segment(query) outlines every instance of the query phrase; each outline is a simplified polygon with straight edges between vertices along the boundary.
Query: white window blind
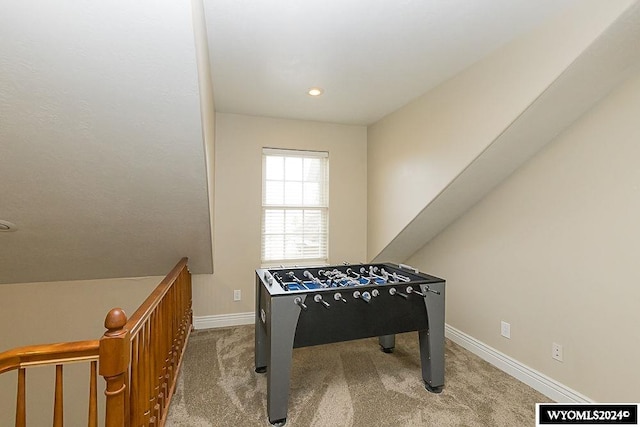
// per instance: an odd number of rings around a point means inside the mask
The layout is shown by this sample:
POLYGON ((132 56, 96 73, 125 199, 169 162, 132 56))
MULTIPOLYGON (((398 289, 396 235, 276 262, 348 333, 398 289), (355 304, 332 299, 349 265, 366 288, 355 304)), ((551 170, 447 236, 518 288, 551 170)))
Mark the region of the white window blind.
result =
POLYGON ((262 237, 262 262, 266 264, 302 262, 314 263, 318 262, 323 263, 328 261, 328 152, 320 152, 272 149, 264 148, 263 153, 262 237))

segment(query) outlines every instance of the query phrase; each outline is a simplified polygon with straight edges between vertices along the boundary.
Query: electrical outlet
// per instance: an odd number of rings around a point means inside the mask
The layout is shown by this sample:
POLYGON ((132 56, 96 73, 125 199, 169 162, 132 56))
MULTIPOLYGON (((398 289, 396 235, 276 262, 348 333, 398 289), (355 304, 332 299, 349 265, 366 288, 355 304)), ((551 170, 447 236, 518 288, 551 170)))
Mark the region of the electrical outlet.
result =
POLYGON ((506 322, 502 321, 501 322, 501 335, 506 338, 510 339, 510 324, 506 322))
POLYGON ((240 301, 241 299, 241 290, 234 290, 234 301, 240 301))
POLYGON ((552 358, 561 362, 563 361, 563 349, 562 345, 556 343, 552 343, 552 358))

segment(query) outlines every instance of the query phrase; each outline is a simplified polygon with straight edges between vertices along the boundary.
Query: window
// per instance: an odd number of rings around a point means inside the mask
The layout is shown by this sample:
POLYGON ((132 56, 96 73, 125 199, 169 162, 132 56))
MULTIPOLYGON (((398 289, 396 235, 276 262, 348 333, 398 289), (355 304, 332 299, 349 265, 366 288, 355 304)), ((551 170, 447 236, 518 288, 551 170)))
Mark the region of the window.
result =
POLYGON ((328 256, 328 152, 320 152, 271 149, 264 148, 263 153, 262 237, 262 264, 299 263, 327 263, 328 256))

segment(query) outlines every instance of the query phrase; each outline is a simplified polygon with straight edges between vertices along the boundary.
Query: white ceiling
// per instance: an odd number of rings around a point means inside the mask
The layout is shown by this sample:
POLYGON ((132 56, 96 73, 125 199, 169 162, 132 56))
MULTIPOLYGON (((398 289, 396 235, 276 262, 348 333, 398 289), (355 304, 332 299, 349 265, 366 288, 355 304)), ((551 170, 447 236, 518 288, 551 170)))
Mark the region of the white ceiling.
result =
POLYGON ((355 124, 370 124, 411 101, 509 41, 574 4, 576 0, 360 0, 274 0, 266 1, 244 0, 204 0, 212 67, 216 110, 221 112, 355 124), (309 97, 305 92, 314 85, 324 88, 325 94, 319 98, 309 97))

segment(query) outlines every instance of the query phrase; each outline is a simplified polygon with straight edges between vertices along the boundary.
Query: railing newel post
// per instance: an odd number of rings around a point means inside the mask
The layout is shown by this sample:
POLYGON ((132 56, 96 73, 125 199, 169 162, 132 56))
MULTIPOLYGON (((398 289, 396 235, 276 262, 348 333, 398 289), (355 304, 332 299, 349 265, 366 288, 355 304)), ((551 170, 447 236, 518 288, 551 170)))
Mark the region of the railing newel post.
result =
POLYGON ((125 312, 119 308, 114 308, 107 314, 104 325, 107 330, 101 339, 99 353, 100 357, 99 372, 106 382, 105 394, 106 398, 105 427, 125 427, 125 417, 129 415, 125 413, 125 404, 128 393, 126 389, 126 378, 130 361, 130 338, 129 331, 123 327, 127 324, 127 318, 125 312))

